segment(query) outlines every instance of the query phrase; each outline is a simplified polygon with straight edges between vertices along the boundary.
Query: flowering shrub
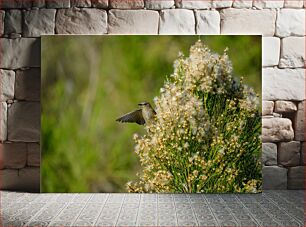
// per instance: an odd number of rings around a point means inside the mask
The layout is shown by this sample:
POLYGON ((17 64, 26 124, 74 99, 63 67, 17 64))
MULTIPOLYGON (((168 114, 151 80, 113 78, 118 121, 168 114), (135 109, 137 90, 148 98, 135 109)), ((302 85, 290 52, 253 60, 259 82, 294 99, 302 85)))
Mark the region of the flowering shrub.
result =
POLYGON ((134 135, 134 139, 136 143, 135 152, 139 157, 143 169, 138 181, 127 183, 128 192, 181 192, 190 193, 203 192, 207 193, 214 192, 258 192, 261 187, 261 167, 260 160, 261 142, 260 138, 261 128, 261 120, 259 112, 259 98, 252 89, 243 84, 242 78, 239 82, 232 75, 232 66, 225 49, 223 56, 213 53, 199 40, 190 49, 190 56, 186 57, 181 54, 174 64, 174 72, 166 81, 164 85, 160 90, 160 95, 154 99, 157 115, 154 123, 146 125, 147 134, 141 137, 134 135))

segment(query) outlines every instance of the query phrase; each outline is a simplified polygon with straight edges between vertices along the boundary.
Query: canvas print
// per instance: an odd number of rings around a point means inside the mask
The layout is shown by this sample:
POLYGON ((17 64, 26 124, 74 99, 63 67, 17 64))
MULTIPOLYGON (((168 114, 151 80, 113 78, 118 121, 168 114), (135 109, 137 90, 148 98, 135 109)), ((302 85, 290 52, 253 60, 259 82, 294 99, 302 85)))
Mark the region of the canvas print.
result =
POLYGON ((262 185, 261 164, 261 36, 42 36, 42 147, 41 192, 120 192, 143 193, 259 193, 262 185))

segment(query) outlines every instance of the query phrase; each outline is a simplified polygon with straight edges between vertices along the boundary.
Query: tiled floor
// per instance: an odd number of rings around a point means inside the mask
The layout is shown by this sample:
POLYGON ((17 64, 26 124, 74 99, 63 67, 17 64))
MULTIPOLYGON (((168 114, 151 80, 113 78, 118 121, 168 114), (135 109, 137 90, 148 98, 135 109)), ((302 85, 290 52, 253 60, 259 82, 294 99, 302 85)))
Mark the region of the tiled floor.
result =
POLYGON ((37 194, 6 192, 1 192, 1 204, 3 223, 6 226, 81 226, 157 226, 236 226, 304 226, 304 191, 266 191, 260 194, 37 194))

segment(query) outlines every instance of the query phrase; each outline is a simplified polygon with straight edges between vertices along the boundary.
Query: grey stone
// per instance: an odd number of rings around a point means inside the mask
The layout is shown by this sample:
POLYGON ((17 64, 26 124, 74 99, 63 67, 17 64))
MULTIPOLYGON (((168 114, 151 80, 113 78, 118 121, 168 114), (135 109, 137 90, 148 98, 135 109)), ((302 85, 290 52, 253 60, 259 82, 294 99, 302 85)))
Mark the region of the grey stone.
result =
POLYGON ((28 192, 40 192, 40 168, 38 167, 28 167, 26 168, 20 169, 18 174, 19 174, 18 182, 19 190, 25 191, 28 192))
POLYGON ((305 37, 288 37, 282 39, 281 53, 281 57, 279 66, 282 68, 293 68, 304 67, 306 58, 305 57, 305 37))
POLYGON ((264 166, 262 171, 263 177, 263 189, 267 189, 269 190, 274 189, 272 190, 279 189, 287 189, 287 169, 285 168, 280 167, 276 166, 264 166))
POLYGON ((212 7, 212 1, 210 0, 201 1, 189 0, 175 0, 175 4, 177 8, 195 9, 208 9, 212 7))
POLYGON ((233 3, 233 7, 236 8, 252 8, 252 1, 248 0, 234 0, 233 3))
POLYGON ((0 46, 5 50, 2 54, 2 58, 0 62, 0 67, 2 68, 6 68, 15 69, 27 67, 39 67, 40 65, 40 39, 30 38, 25 38, 11 39, 1 38, 0 41, 0 46))
POLYGON ((70 6, 70 0, 45 0, 47 8, 69 8, 70 6))
POLYGON ((5 11, 1 10, 0 11, 0 35, 1 37, 4 33, 4 25, 5 15, 5 11))
POLYGON ((17 70, 16 72, 15 93, 15 98, 18 100, 39 101, 40 99, 40 90, 41 80, 40 69, 38 68, 30 68, 32 69, 24 70, 17 70))
POLYGON ((197 10, 196 12, 195 10, 196 20, 197 21, 196 32, 198 34, 220 34, 220 16, 218 11, 204 10, 197 10))
POLYGON ((280 54, 281 45, 280 44, 280 38, 274 37, 263 37, 262 40, 262 62, 263 66, 275 66, 279 64, 280 54))
POLYGON ((110 8, 121 9, 139 9, 144 8, 144 0, 132 0, 134 1, 128 0, 109 0, 109 4, 110 8))
POLYGON ((193 11, 185 9, 165 9, 167 10, 162 10, 160 14, 160 19, 159 34, 195 34, 195 20, 193 11))
POLYGON ((4 26, 4 32, 5 34, 18 33, 22 33, 22 14, 21 10, 8 10, 6 13, 5 17, 4 26))
POLYGON ((298 110, 295 116, 294 121, 295 136, 295 140, 301 141, 305 141, 305 101, 298 103, 298 110))
POLYGON ((304 166, 299 166, 297 167, 293 167, 289 168, 288 175, 288 189, 303 189, 305 188, 304 181, 304 176, 305 178, 304 171, 304 166))
POLYGON ((56 10, 54 9, 35 9, 33 10, 25 11, 24 16, 23 36, 26 37, 38 37, 42 35, 47 35, 54 34, 55 22, 55 18, 56 10))
POLYGON ((263 143, 262 146, 262 163, 267 166, 270 166, 277 165, 277 145, 273 143, 263 143))
POLYGON ((156 10, 163 9, 174 8, 175 4, 175 1, 174 0, 170 0, 164 1, 166 0, 145 0, 145 8, 148 9, 152 9, 156 10))
POLYGON ((292 126, 291 120, 286 118, 263 118, 262 121, 262 141, 265 142, 271 142, 288 141, 292 140, 294 137, 294 132, 292 126))
POLYGON ((284 4, 284 0, 271 0, 273 1, 269 0, 254 0, 253 2, 253 6, 257 8, 257 9, 270 8, 282 8, 284 4))
POLYGON ((220 10, 221 22, 221 34, 261 34, 264 36, 273 36, 275 29, 276 11, 268 9, 259 10, 245 9, 240 9, 231 8, 227 9, 220 10))
POLYGON ((109 33, 114 34, 158 34, 159 15, 157 11, 147 10, 109 10, 109 18, 108 29, 109 33))
POLYGON ((34 166, 39 167, 40 165, 40 159, 41 155, 40 150, 40 145, 37 143, 28 143, 27 146, 28 148, 27 163, 28 166, 34 166))
POLYGON ((0 111, 0 141, 5 141, 7 138, 7 103, 5 102, 1 102, 0 111))
POLYGON ((275 112, 280 113, 291 113, 297 111, 297 107, 295 103, 290 101, 285 101, 279 100, 275 102, 275 112))
POLYGON ((30 0, 1 0, 0 8, 6 9, 10 9, 19 8, 19 9, 24 8, 30 8, 32 5, 32 1, 30 0))
POLYGON ((72 7, 91 7, 91 0, 70 0, 71 6, 72 7))
POLYGON ((298 166, 300 163, 300 142, 296 141, 293 141, 285 143, 283 142, 279 144, 278 155, 278 163, 283 166, 298 166))
POLYGON ((0 142, 0 165, 2 164, 1 169, 6 168, 20 169, 25 167, 27 158, 27 147, 25 143, 7 143, 1 144, 0 142))
POLYGON ((272 115, 273 113, 274 106, 274 102, 272 101, 262 101, 262 114, 263 116, 268 115, 272 115))
POLYGON ((14 98, 14 90, 15 76, 15 72, 11 70, 4 70, 0 69, 0 101, 4 101, 11 100, 14 98))
POLYGON ((303 69, 289 69, 267 68, 263 68, 262 71, 263 78, 262 83, 262 92, 264 100, 292 100, 296 101, 305 99, 305 73, 303 69))
POLYGON ((12 106, 8 110, 8 140, 13 141, 20 142, 18 141, 25 142, 36 142, 40 141, 40 103, 34 102, 17 102, 12 104, 12 106))
POLYGON ((91 0, 92 6, 96 8, 108 8, 108 0, 91 0))
POLYGON ((42 8, 46 6, 45 0, 33 0, 32 5, 33 8, 42 8))
POLYGON ((280 37, 295 36, 304 36, 305 34, 305 10, 303 9, 282 9, 278 11, 278 13, 276 23, 276 29, 275 34, 280 37))
POLYGON ((228 8, 232 6, 233 0, 221 0, 223 1, 217 0, 212 0, 212 8, 228 8))
POLYGON ((74 8, 68 9, 59 9, 56 18, 56 33, 61 34, 103 34, 107 32, 107 15, 106 11, 99 9, 80 8, 82 9, 74 8))

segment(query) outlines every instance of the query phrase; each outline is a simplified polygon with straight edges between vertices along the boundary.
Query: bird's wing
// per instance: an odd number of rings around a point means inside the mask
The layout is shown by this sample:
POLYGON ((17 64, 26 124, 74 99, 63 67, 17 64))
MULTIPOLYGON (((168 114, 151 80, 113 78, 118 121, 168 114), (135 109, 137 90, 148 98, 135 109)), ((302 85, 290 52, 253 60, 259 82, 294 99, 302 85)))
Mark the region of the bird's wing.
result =
POLYGON ((134 122, 141 125, 145 124, 145 121, 142 114, 142 110, 140 109, 137 110, 129 113, 128 113, 124 115, 117 119, 116 120, 116 121, 123 122, 129 122, 133 123, 134 122))

